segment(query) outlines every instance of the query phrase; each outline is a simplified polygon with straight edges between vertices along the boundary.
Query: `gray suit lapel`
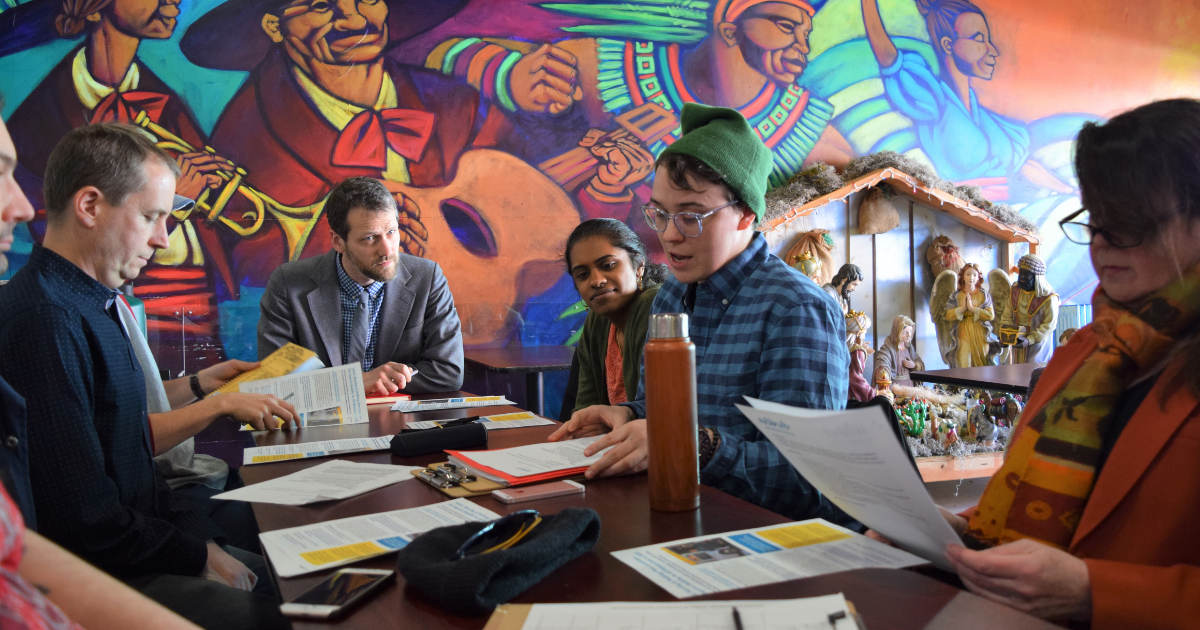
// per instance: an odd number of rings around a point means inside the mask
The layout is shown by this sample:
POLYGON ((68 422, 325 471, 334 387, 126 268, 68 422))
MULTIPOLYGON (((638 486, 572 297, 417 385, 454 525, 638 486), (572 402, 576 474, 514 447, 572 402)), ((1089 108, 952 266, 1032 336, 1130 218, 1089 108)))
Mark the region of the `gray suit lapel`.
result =
MULTIPOLYGON (((375 367, 396 358, 396 351, 411 314, 416 295, 414 290, 407 285, 412 275, 400 260, 398 264, 398 275, 387 285, 379 316, 379 339, 375 349, 374 358, 375 367)), ((412 363, 416 362, 415 357, 412 363)))
POLYGON ((336 251, 331 250, 324 258, 328 261, 321 264, 314 278, 315 288, 307 296, 310 312, 317 330, 318 337, 323 344, 332 366, 343 364, 342 347, 342 318, 339 287, 335 266, 337 258, 336 251))

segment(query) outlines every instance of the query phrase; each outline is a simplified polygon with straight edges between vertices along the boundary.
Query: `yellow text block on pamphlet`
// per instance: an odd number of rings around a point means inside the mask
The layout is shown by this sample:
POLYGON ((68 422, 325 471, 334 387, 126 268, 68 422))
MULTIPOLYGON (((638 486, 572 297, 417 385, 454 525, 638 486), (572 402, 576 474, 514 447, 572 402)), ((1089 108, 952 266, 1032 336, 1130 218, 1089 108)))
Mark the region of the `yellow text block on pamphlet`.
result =
POLYGON ((318 566, 335 562, 341 562, 358 558, 366 558, 390 551, 372 541, 353 544, 300 553, 300 557, 314 566, 318 566))
POLYGON ((756 535, 787 549, 830 542, 850 538, 851 534, 844 533, 817 522, 807 523, 757 531, 756 535))
POLYGON ((256 455, 252 457, 251 463, 266 463, 306 457, 303 453, 289 453, 287 454, 265 455, 256 455))
POLYGON ((307 362, 316 357, 314 352, 292 343, 288 343, 262 360, 258 368, 238 375, 210 394, 238 392, 241 383, 245 382, 263 380, 288 375, 307 362))
POLYGON ((489 422, 499 422, 535 419, 537 416, 530 412, 514 412, 514 413, 494 415, 486 417, 489 422))

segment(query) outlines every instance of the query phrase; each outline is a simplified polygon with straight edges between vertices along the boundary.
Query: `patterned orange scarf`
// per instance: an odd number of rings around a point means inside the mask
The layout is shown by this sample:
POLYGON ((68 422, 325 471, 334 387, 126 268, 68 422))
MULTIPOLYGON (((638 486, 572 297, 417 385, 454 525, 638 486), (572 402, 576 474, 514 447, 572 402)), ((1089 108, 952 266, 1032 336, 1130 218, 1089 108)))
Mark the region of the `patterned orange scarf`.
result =
POLYGON ((1071 542, 1095 482, 1096 465, 1120 395, 1137 378, 1161 361, 1181 336, 1189 333, 1200 320, 1200 264, 1179 279, 1132 304, 1123 305, 1110 301, 1101 289, 1093 299, 1095 318, 1091 326, 1098 338, 1097 350, 1087 358, 1062 389, 1039 410, 1027 409, 1005 455, 1005 462, 988 485, 966 532, 985 544, 996 545, 1028 537, 1064 550, 1071 542))

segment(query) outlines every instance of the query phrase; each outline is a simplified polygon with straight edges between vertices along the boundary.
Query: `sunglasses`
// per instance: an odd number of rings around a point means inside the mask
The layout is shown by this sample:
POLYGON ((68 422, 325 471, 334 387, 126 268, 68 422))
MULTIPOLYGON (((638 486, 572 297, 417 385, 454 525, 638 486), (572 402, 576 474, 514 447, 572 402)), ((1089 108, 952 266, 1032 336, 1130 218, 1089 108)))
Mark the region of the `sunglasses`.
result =
POLYGON ((489 523, 465 541, 453 557, 454 560, 460 560, 470 556, 487 554, 492 552, 510 548, 518 544, 534 529, 542 522, 542 518, 537 510, 522 510, 508 515, 489 523))

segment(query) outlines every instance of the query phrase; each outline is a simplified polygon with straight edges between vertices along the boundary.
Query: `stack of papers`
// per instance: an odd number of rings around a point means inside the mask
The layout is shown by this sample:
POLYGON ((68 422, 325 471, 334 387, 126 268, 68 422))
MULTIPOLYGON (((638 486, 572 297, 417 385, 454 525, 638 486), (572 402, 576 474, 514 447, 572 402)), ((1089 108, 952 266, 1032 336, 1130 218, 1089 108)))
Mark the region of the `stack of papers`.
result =
POLYGON ((677 598, 685 598, 861 568, 904 568, 925 563, 921 558, 820 519, 810 520, 685 539, 614 552, 613 556, 633 568, 677 598))
POLYGON ((585 448, 603 436, 558 442, 550 442, 505 449, 482 451, 446 451, 450 456, 450 463, 465 466, 480 476, 505 486, 515 486, 580 475, 589 467, 601 458, 608 449, 596 453, 589 457, 583 455, 585 448))
POLYGON ((436 399, 413 401, 400 401, 392 406, 390 410, 408 413, 427 411, 506 405, 513 405, 514 403, 503 396, 487 396, 485 397, 471 397, 436 399))
POLYGON ((471 522, 484 522, 496 519, 500 516, 464 498, 421 507, 341 519, 310 525, 267 532, 260 534, 261 545, 281 578, 287 578, 327 569, 394 552, 402 548, 422 533, 441 527, 471 522))
POLYGON ((263 447, 253 447, 244 449, 243 465, 259 464, 298 459, 331 456, 352 453, 389 449, 392 435, 378 437, 341 439, 263 447))
POLYGON ((398 402, 411 400, 411 395, 398 392, 389 394, 370 394, 366 396, 366 405, 379 405, 386 404, 391 405, 398 402))
POLYGON ((636 628, 640 630, 732 630, 739 627, 745 630, 849 630, 858 628, 843 594, 789 600, 750 600, 682 602, 618 602, 575 604, 533 604, 521 630, 593 630, 597 628, 636 628), (734 621, 733 610, 737 609, 740 626, 734 621))
MULTIPOLYGON (((480 417, 475 423, 483 424, 487 430, 504 429, 555 424, 551 421, 529 412, 516 412, 512 413, 480 417)), ((453 419, 445 420, 411 422, 406 424, 406 429, 429 429, 436 428, 440 422, 446 422, 453 419)))
POLYGON ((344 499, 413 478, 411 471, 420 469, 416 467, 382 464, 358 463, 349 461, 333 460, 299 472, 216 495, 213 499, 234 500, 297 506, 323 501, 344 499))

